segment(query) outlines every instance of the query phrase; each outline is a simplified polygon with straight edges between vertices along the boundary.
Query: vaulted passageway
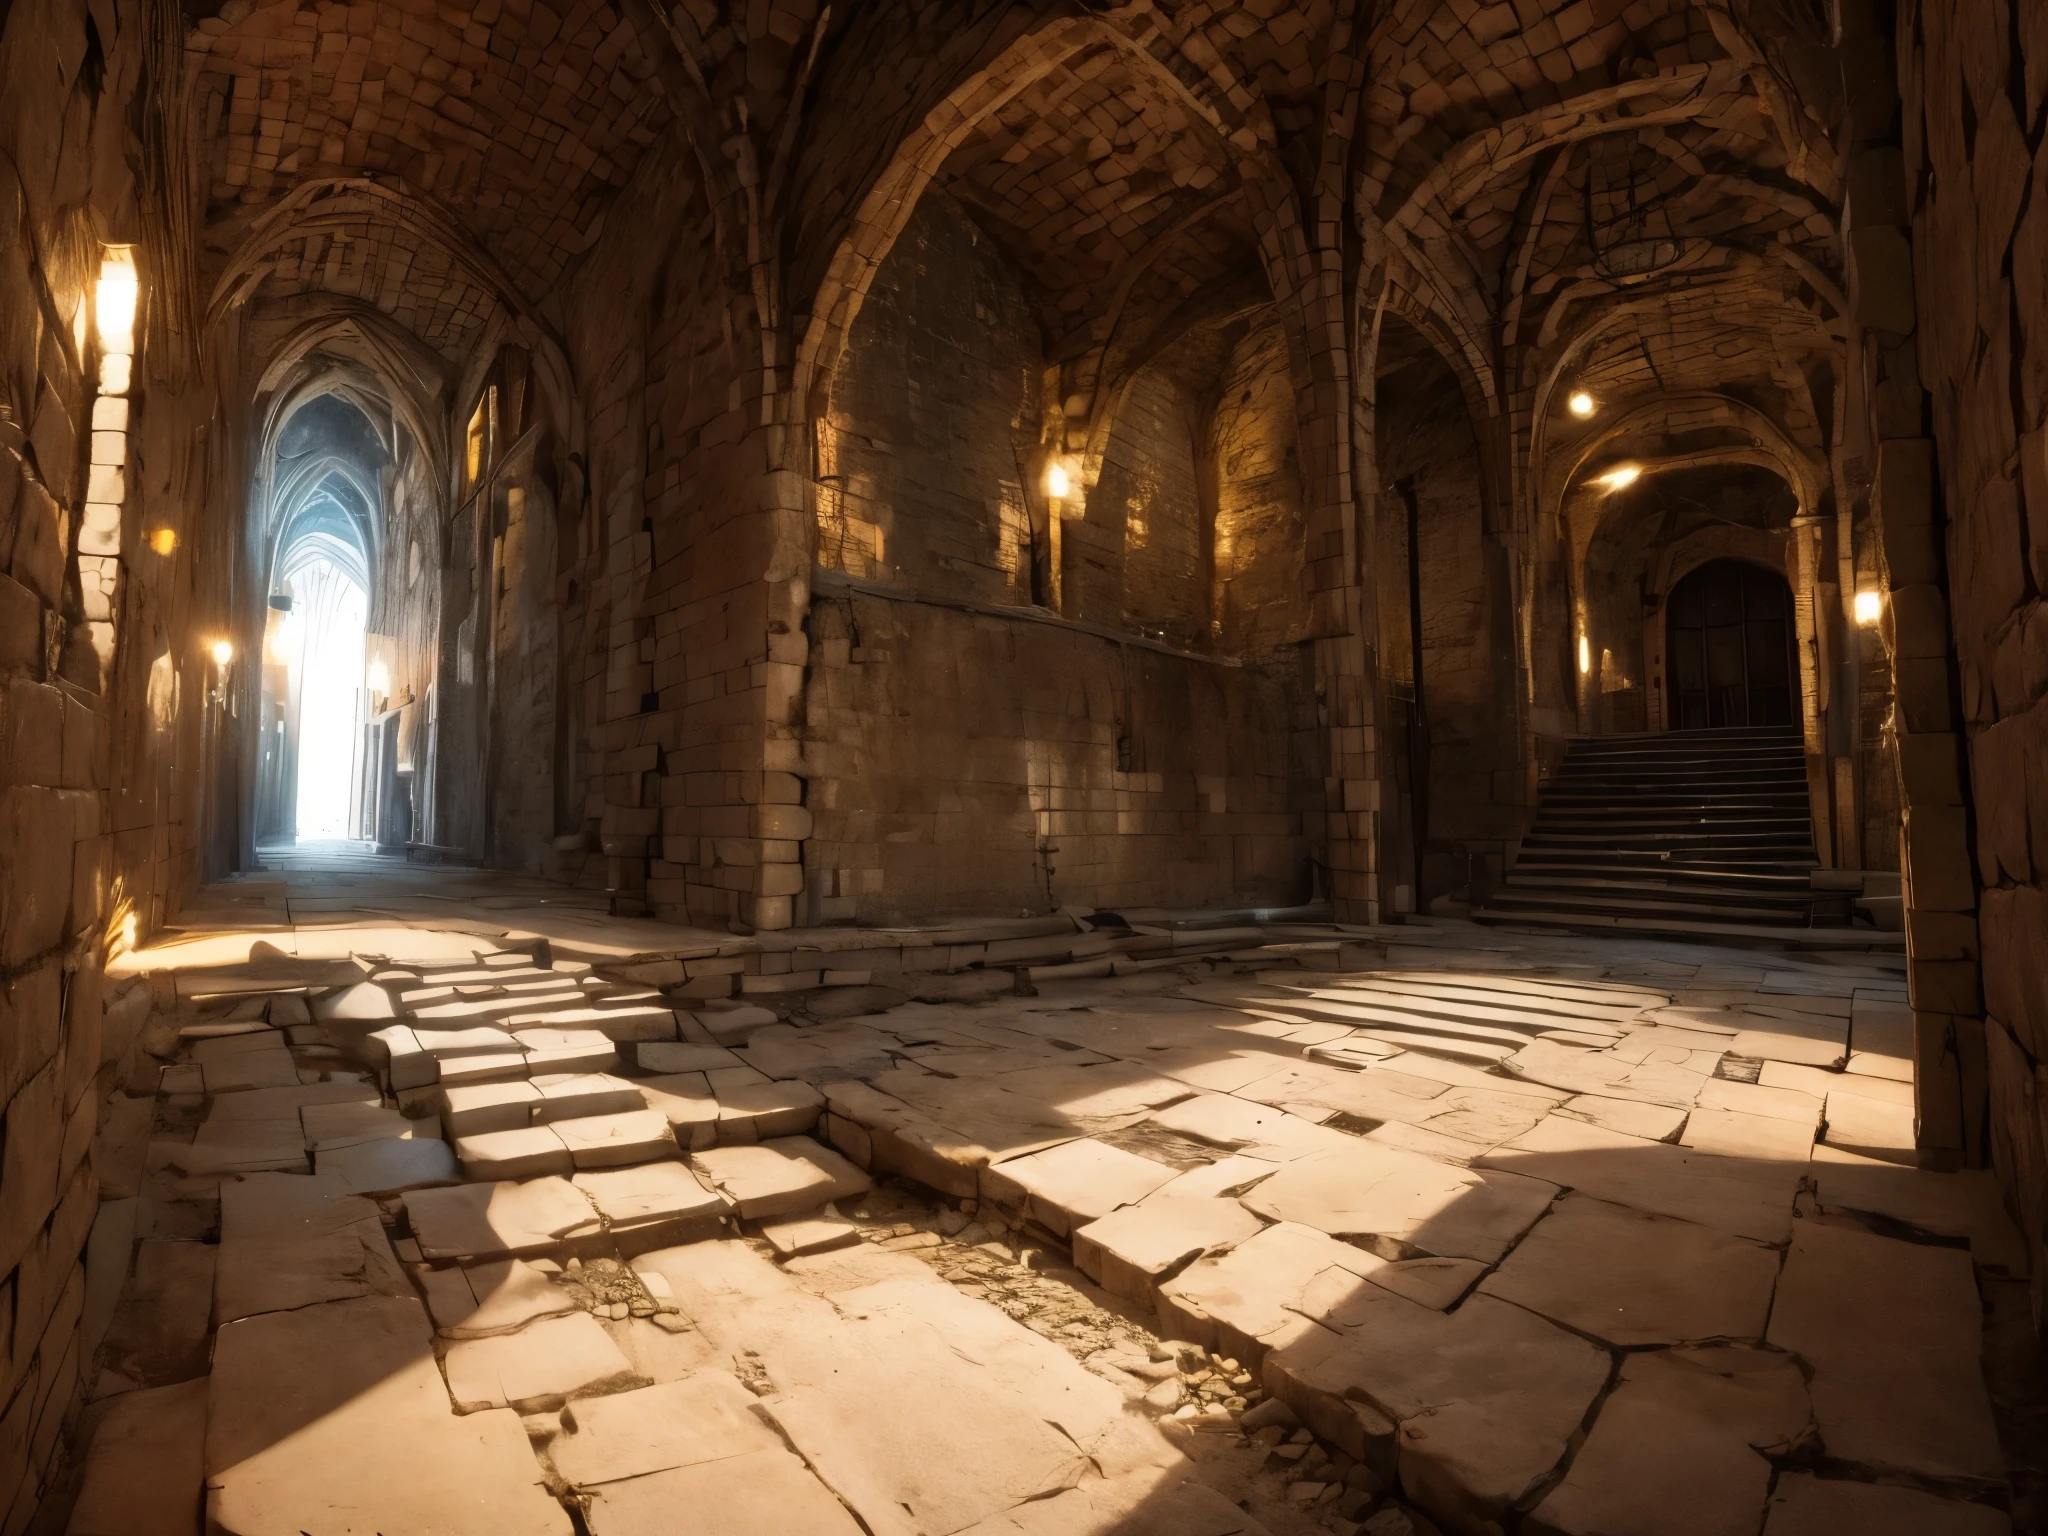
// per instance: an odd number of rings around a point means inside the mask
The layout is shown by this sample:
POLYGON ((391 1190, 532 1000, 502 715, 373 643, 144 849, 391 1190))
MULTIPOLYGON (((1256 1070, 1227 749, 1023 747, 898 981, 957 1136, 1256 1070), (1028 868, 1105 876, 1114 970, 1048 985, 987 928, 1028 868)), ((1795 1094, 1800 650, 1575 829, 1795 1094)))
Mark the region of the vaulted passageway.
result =
MULTIPOLYGON (((475 1409, 534 1529, 634 1530, 723 1476, 680 1462, 606 1478, 575 1470, 582 1406, 739 1364, 684 1416, 764 1404, 787 1438, 733 1442, 821 1524, 898 1519, 883 1447, 793 1429, 817 1354, 776 1355, 716 1297, 771 1291, 822 1329, 851 1290, 931 1278, 830 1257, 835 1243, 951 1242, 969 1223, 1062 1269, 1088 1382, 963 1296, 944 1350, 1016 1347, 990 1393, 1114 1390, 1094 1469, 908 1504, 917 1531, 1176 1529, 1629 1529, 1613 1429, 1645 1402, 1709 1402, 1529 1277, 1595 1222, 1670 1219, 1749 1245, 1795 1300, 1843 1225, 1949 1329, 1894 1386, 1975 1430, 1864 1441, 1835 1405, 1875 1394, 1763 1322, 1648 1341, 1704 1369, 1729 1337, 1784 1414, 1730 1450, 1730 1530, 2040 1522, 2038 1469, 1995 1453, 1968 1300, 2040 1322, 2048 1257, 2048 393, 2048 31, 2024 0, 1515 0, 1143 1, 815 0, 17 0, 0 11, 0 1165, 0 1533, 61 1528, 92 1449, 204 1458, 215 1529, 314 1529, 330 1512, 237 1503, 270 1452, 245 1398, 186 1440, 202 1357, 299 1325, 391 1373, 327 1381, 332 1410, 396 1382, 436 1437, 475 1409), (1375 1376, 1387 1339, 1483 1339, 1508 1306, 1604 1351, 1530 1466, 1434 1457, 1402 1426, 1417 1401, 1507 1413, 1471 1381, 1375 1376), (559 1395, 561 1458, 456 1388, 460 1298, 570 1304, 650 1350, 559 1395), (311 1302, 240 1282, 254 1173, 348 1217, 311 1302), (438 1187, 568 1203, 590 1233, 430 1252, 414 1203, 438 1187), (725 1174, 786 1133, 804 1192, 846 1163, 885 1184, 862 1224, 745 1204, 725 1174), (1265 1328, 1175 1298, 1174 1275, 1294 1241, 1265 1328), (695 1253, 647 1271, 694 1301, 664 1310, 619 1233, 650 1222, 695 1253), (1183 1430, 1198 1417, 1254 1470, 1199 1489, 1183 1430), (217 1262, 216 1307, 154 1355, 144 1335, 217 1262), (1251 1192, 1297 1154, 1349 1170, 1283 1203, 1251 1192), (1083 1211, 1062 1180, 1135 1188, 1163 1167, 1194 1183, 1083 1211), (1425 1211, 1352 1201, 1374 1170, 1440 1201, 1425 1211)), ((1010 1399, 978 1424, 1053 1455, 1010 1399)), ((203 1391, 243 1392, 253 1355, 203 1391)))

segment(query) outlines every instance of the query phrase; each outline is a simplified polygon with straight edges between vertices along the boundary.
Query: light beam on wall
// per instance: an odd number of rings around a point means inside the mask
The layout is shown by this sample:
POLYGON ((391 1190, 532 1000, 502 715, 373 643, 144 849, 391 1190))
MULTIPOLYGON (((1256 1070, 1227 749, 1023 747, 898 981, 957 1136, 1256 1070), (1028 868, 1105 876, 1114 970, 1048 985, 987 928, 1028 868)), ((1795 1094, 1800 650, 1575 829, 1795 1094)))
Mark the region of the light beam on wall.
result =
POLYGON ((1635 483, 1641 477, 1641 468, 1635 465, 1622 465, 1601 475, 1594 477, 1594 483, 1604 486, 1610 491, 1619 491, 1635 483))
POLYGON ((1579 672, 1583 675, 1590 674, 1591 668, 1591 659, 1590 646, 1588 637, 1582 634, 1578 639, 1577 646, 1577 662, 1579 672))

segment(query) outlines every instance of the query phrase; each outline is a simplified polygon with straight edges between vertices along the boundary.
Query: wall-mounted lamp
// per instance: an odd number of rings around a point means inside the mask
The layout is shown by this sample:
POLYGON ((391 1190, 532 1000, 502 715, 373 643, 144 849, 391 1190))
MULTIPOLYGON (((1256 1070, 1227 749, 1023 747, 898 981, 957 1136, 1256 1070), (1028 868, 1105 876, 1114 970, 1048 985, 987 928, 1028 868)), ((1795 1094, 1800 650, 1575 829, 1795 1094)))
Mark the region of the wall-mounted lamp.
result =
POLYGON ((1046 477, 1046 491, 1049 496, 1056 499, 1065 497, 1069 494, 1071 487, 1070 477, 1064 465, 1056 459, 1049 467, 1046 477))
POLYGON ((219 639, 211 647, 212 658, 217 666, 225 668, 232 660, 234 655, 234 646, 228 639, 219 639))
POLYGON ((1880 593, 1872 588, 1856 592, 1853 602, 1853 612, 1855 620, 1859 625, 1869 626, 1878 623, 1882 614, 1882 599, 1880 593))
POLYGON ((1572 393, 1567 400, 1568 408, 1573 415, 1582 419, 1589 418, 1596 410, 1596 402, 1589 392, 1581 390, 1572 393))
POLYGON ((1619 491, 1635 483, 1640 478, 1642 471, 1638 465, 1622 465, 1594 478, 1594 483, 1604 486, 1610 491, 1619 491))

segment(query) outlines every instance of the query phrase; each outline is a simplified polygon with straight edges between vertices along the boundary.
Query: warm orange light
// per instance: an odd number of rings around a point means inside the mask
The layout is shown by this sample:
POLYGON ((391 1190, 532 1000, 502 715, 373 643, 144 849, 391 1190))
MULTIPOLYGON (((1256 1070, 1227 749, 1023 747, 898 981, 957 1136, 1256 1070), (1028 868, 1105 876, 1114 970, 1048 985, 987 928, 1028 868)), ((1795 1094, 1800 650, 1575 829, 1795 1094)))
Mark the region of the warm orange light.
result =
POLYGON ((133 354, 133 328, 139 292, 139 284, 132 246, 120 245, 104 247, 100 274, 95 287, 95 319, 102 352, 116 354, 133 354))
POLYGON ((1590 417, 1594 412, 1596 405, 1594 398, 1588 392, 1581 390, 1570 394, 1567 405, 1573 415, 1582 419, 1590 417))
POLYGON ((1876 624, 1880 620, 1882 612, 1882 597, 1876 590, 1866 589, 1857 592, 1854 597, 1853 610, 1855 619, 1858 624, 1867 626, 1876 624))
POLYGON ((1064 465, 1056 461, 1048 469, 1046 480, 1046 487, 1048 495, 1054 498, 1065 498, 1070 492, 1070 478, 1064 465))
POLYGON ((160 557, 170 557, 177 548, 178 536, 174 530, 167 528, 159 528, 150 532, 147 537, 148 546, 160 557))
POLYGON ((1595 483, 1605 486, 1612 492, 1624 489, 1633 484, 1640 478, 1642 471, 1638 465, 1622 465, 1595 478, 1595 483))
POLYGON ((214 661, 218 666, 225 667, 231 662, 234 654, 234 645, 228 640, 222 639, 215 642, 211 649, 211 654, 214 661))

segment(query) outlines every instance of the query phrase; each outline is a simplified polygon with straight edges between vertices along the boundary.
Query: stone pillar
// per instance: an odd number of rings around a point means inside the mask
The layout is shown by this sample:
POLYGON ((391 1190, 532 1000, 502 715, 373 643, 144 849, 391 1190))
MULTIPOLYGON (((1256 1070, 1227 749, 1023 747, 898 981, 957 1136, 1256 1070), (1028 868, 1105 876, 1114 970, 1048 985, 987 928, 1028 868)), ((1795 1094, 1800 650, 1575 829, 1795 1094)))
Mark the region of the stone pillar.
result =
POLYGON ((1851 403, 1863 406, 1850 436, 1860 438, 1875 471, 1872 509, 1887 595, 1880 631, 1893 673, 1893 727, 1903 814, 1901 857, 1907 928, 1909 997, 1914 1008, 1918 1143, 1936 1156, 1978 1165, 1983 1160, 1986 1091, 1976 921, 1977 891, 1969 853, 1970 810, 1962 766, 1962 723, 1949 612, 1944 510, 1934 441, 1926 434, 1927 405, 1914 291, 1914 237, 1906 201, 1909 185, 1897 136, 1899 96, 1891 43, 1857 7, 1843 7, 1841 54, 1850 127, 1843 249, 1850 306, 1851 403))

